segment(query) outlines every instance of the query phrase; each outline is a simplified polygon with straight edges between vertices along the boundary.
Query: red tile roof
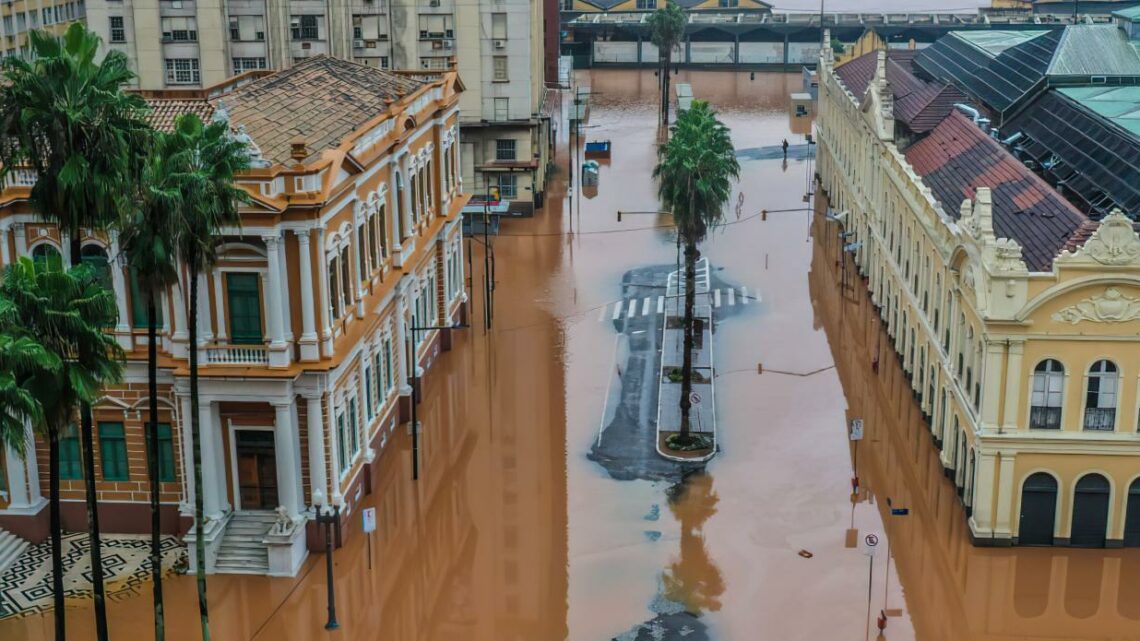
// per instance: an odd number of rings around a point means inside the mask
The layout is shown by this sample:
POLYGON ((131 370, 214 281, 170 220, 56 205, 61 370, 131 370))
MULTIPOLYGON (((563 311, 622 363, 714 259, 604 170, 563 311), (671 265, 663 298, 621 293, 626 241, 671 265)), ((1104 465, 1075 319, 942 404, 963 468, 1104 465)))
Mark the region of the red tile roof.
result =
MULTIPOLYGON (((924 133, 932 129, 953 110, 953 104, 966 100, 965 96, 953 86, 935 82, 927 82, 917 77, 913 71, 912 62, 917 52, 909 50, 889 50, 887 54, 886 75, 894 100, 894 117, 916 133, 924 133)), ((855 96, 862 97, 874 76, 877 64, 877 50, 853 59, 835 68, 835 72, 843 83, 855 96)))
POLYGON ((162 131, 172 131, 175 119, 179 116, 188 113, 196 113, 201 120, 208 123, 213 116, 214 108, 210 103, 203 99, 149 99, 147 102, 151 110, 147 118, 150 124, 154 129, 162 131))
POLYGON ((906 158, 950 216, 957 220, 962 200, 973 197, 977 188, 986 186, 992 190, 994 232, 1000 238, 1011 238, 1022 246, 1024 259, 1030 271, 1048 271, 1061 250, 1074 248, 1082 244, 1095 224, 1044 181, 1011 155, 1002 145, 980 130, 970 119, 955 110, 925 137, 905 150, 906 158))

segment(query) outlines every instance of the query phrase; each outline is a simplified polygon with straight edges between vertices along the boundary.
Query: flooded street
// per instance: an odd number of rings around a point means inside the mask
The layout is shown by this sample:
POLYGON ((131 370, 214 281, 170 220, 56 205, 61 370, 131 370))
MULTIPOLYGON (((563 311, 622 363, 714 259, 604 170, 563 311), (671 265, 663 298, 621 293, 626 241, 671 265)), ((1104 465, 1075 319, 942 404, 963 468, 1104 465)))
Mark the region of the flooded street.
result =
MULTIPOLYGON (((657 88, 652 71, 578 71, 577 84, 591 89, 590 119, 583 138, 613 141, 613 158, 602 163, 596 197, 568 200, 565 170, 554 178, 545 210, 532 219, 507 221, 493 241, 496 284, 493 328, 483 328, 483 249, 472 242, 473 323, 433 365, 424 381, 421 480, 411 481, 410 440, 403 429, 386 449, 364 505, 377 507, 378 527, 370 542, 358 529, 336 554, 339 632, 325 632, 324 555, 311 555, 296 579, 215 575, 208 582, 215 640, 261 640, 596 641, 653 639, 651 628, 674 631, 662 638, 852 640, 876 637, 879 611, 891 613, 884 638, 957 641, 1000 639, 1140 639, 1140 550, 986 549, 971 547, 962 505, 942 471, 925 425, 856 274, 839 266, 836 230, 808 208, 813 164, 788 113, 788 94, 801 89, 798 74, 683 72, 676 78, 719 110, 741 153, 741 178, 723 226, 701 248, 720 284, 755 296, 717 309, 715 332, 719 453, 704 472, 680 479, 618 480, 589 456, 623 376, 615 348, 622 321, 610 311, 625 300, 621 279, 633 269, 675 264, 676 248, 668 216, 615 214, 659 209, 652 180, 657 88), (852 497, 853 454, 845 426, 858 417, 867 427, 856 458, 863 492, 852 497), (881 539, 872 563, 859 543, 869 533, 881 539), (786 162, 765 152, 787 138, 793 147, 786 162), (890 516, 886 498, 909 515, 890 516)), ((168 639, 199 639, 193 577, 171 577, 166 583, 168 639)), ((113 639, 148 639, 152 629, 149 585, 109 605, 113 639)), ((0 639, 50 639, 50 615, 0 621, 0 639)), ((71 639, 94 639, 90 606, 78 602, 69 612, 71 639)), ((566 127, 559 126, 561 164, 567 161, 566 127)))

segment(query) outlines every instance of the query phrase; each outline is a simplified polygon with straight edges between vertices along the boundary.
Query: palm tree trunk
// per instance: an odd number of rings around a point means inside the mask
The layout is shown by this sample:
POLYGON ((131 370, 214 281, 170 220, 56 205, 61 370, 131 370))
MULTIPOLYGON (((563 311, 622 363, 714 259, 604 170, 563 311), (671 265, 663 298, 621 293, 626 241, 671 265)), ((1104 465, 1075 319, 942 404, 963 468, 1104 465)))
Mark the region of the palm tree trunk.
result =
POLYGON ((695 267, 697 250, 694 243, 686 238, 684 255, 685 259, 685 298, 682 376, 682 384, 680 406, 681 412, 680 443, 688 443, 690 431, 690 412, 691 406, 690 397, 692 390, 692 355, 694 344, 695 273, 695 267))
MULTIPOLYGON (((204 531, 204 509, 200 415, 199 407, 197 322, 198 316, 198 287, 197 270, 191 270, 189 277, 189 307, 188 314, 191 418, 190 419, 193 457, 193 485, 195 497, 194 516, 195 528, 196 572, 202 641, 210 641, 208 617, 204 531)), ((187 262, 192 265, 197 264, 193 256, 187 262)))
MULTIPOLYGON (((96 623, 96 638, 100 641, 109 641, 108 633, 103 570, 101 559, 101 545, 94 460, 93 418, 90 403, 82 402, 80 406, 81 436, 83 449, 86 502, 94 608, 96 623)), ((82 260, 81 251, 81 230, 77 225, 73 225, 70 231, 70 254, 72 268, 80 265, 82 260)))
POLYGON ((52 564, 52 577, 55 630, 55 641, 66 641, 66 621, 62 553, 62 529, 60 509, 60 459, 59 432, 56 427, 49 427, 49 505, 52 564))
POLYGON ((155 635, 155 641, 163 641, 165 637, 162 582, 161 551, 160 476, 158 419, 157 364, 157 316, 154 292, 152 288, 147 297, 148 351, 148 380, 149 412, 147 450, 148 448, 148 471, 150 484, 151 532, 151 564, 155 635))
POLYGON ((670 46, 666 53, 665 58, 664 83, 663 100, 663 124, 667 129, 669 125, 669 112, 670 110, 669 91, 671 83, 670 73, 672 50, 672 46, 670 46))

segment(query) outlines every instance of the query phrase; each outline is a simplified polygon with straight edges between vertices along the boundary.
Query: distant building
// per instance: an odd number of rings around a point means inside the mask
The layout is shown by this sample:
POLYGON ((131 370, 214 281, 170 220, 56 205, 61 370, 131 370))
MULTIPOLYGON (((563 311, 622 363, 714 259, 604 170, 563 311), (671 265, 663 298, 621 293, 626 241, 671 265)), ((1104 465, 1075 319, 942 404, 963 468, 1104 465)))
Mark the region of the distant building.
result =
POLYGON ((462 173, 470 192, 485 192, 494 188, 512 201, 520 214, 530 214, 540 204, 553 143, 546 106, 548 99, 544 79, 551 61, 544 59, 545 2, 526 0, 365 0, 352 4, 316 4, 299 0, 277 3, 252 3, 228 0, 209 6, 195 1, 87 0, 87 21, 109 48, 124 52, 138 75, 138 87, 147 90, 199 88, 213 85, 250 70, 285 69, 309 57, 325 54, 380 69, 448 70, 455 65, 468 90, 461 97, 461 122, 465 130, 462 173))
MULTIPOLYGON (((1102 215, 1046 167, 1026 161, 1009 129, 1044 100, 1087 100, 1061 84, 1114 84, 1124 91, 1139 72, 1115 36, 1095 25, 1037 34, 952 34, 920 53, 877 51, 835 68, 830 48, 824 48, 821 64, 818 128, 820 185, 848 237, 858 265, 929 426, 943 466, 967 509, 972 540, 979 545, 1065 545, 1098 547, 1140 543, 1140 459, 1140 386, 1136 382, 1140 369, 1140 242, 1131 220, 1119 210, 1127 202, 1113 195, 1111 214, 1102 215), (958 69, 934 73, 942 51, 958 60, 958 69)), ((1079 151, 1115 143, 1070 113, 1098 114, 1078 104, 1044 125, 1079 151)), ((1108 167, 1104 173, 1140 185, 1140 168, 1133 160, 1108 167)), ((1026 131, 1022 137, 1052 145, 1026 131)))
MULTIPOLYGON (((159 440, 163 530, 186 535, 193 522, 192 446, 186 424, 190 411, 187 360, 193 349, 199 357, 207 571, 295 575, 310 548, 321 544, 316 528, 308 529, 316 503, 344 501, 343 535, 352 537, 355 509, 377 473, 392 431, 407 420, 410 367, 428 366, 437 352, 450 346, 450 330, 409 331, 411 327, 450 326, 463 316, 465 293, 460 211, 470 197, 461 192, 459 172, 459 94, 464 87, 453 70, 394 73, 321 55, 307 58, 278 73, 258 71, 202 90, 147 92, 153 127, 167 130, 181 113, 228 123, 234 136, 249 143, 251 167, 235 181, 253 200, 241 209, 242 227, 222 229, 216 239, 219 259, 212 272, 198 275, 198 343, 189 342, 186 301, 191 275, 181 265, 179 282, 161 293, 159 339, 159 440)), ((148 532, 150 523, 144 427, 147 418, 146 311, 131 268, 116 258, 121 250, 115 232, 84 230, 82 257, 104 272, 117 298, 119 324, 111 331, 128 356, 124 384, 110 388, 95 406, 97 494, 106 532, 148 532)), ((0 495, 0 527, 37 542, 48 535, 46 444, 36 440, 24 458, 0 448, 6 491, 0 495)), ((67 253, 67 238, 27 205, 33 172, 14 167, 0 190, 0 264, 67 253)), ((76 433, 62 437, 62 515, 66 531, 86 528, 83 480, 76 433)))
POLYGON ((0 3, 0 55, 4 56, 22 54, 28 50, 27 31, 34 29, 41 29, 57 34, 62 34, 71 23, 83 21, 85 17, 85 7, 84 0, 41 0, 37 2, 18 2, 9 1, 0 3))

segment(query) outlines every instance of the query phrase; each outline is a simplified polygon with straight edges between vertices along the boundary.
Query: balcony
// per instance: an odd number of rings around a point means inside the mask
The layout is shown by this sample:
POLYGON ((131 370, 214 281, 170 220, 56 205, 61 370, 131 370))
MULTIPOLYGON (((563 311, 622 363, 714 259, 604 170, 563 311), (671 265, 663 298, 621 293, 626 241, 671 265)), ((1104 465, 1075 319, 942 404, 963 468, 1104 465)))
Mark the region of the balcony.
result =
POLYGON ((218 345, 206 347, 206 365, 268 366, 269 362, 268 349, 266 345, 218 345))
POLYGON ((5 176, 3 188, 21 187, 25 187, 29 188, 34 186, 37 180, 36 172, 30 169, 14 168, 5 176))
POLYGON ((1033 406, 1030 410, 1029 428, 1033 429, 1060 429, 1062 409, 1061 407, 1051 407, 1033 406))
POLYGON ((1089 407, 1085 409, 1083 427, 1087 431, 1114 431, 1115 427, 1115 420, 1116 408, 1099 408, 1089 407))

